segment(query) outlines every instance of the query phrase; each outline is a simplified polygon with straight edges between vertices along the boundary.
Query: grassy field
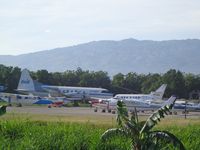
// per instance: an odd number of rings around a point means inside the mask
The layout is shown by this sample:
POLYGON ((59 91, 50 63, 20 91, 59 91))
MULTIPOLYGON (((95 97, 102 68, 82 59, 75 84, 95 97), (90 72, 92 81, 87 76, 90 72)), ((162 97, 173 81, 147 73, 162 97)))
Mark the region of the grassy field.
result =
POLYGON ((103 116, 89 115, 85 116, 73 115, 58 115, 38 114, 14 113, 6 113, 5 115, 0 117, 0 120, 6 121, 13 120, 19 120, 26 121, 26 120, 30 121, 34 121, 51 122, 66 122, 85 123, 98 124, 102 125, 115 126, 116 124, 116 120, 115 122, 116 117, 115 115, 111 116, 103 116))
MULTIPOLYGON (((116 126, 115 116, 94 116, 90 115, 86 116, 58 116, 54 115, 34 114, 8 113, 0 117, 0 149, 11 149, 15 150, 28 149, 42 149, 40 150, 49 149, 57 149, 80 150, 91 150, 95 149, 99 150, 104 149, 114 149, 127 150, 131 148, 129 147, 130 139, 116 138, 113 140, 108 142, 106 145, 100 142, 100 136, 106 129, 111 128, 116 126)), ((200 143, 200 119, 187 119, 171 117, 166 117, 168 118, 162 120, 161 122, 155 129, 163 130, 167 130, 175 134, 178 138, 182 140, 186 148, 189 149, 198 150, 200 143)), ((147 116, 144 116, 140 119, 143 120, 147 118, 147 116)))
MULTIPOLYGON (((84 150, 91 149, 89 150, 98 149, 118 149, 125 150, 130 149, 129 144, 129 140, 121 138, 116 138, 106 144, 106 145, 100 142, 100 137, 103 132, 111 126, 107 125, 96 125, 89 123, 83 123, 45 122, 40 121, 18 120, 11 120, 7 121, 0 121, 0 149, 34 149, 57 149, 84 150)), ((187 149, 199 150, 200 140, 200 127, 197 123, 196 125, 174 126, 160 126, 156 129, 162 129, 167 130, 173 133, 180 139, 181 139, 187 149)))

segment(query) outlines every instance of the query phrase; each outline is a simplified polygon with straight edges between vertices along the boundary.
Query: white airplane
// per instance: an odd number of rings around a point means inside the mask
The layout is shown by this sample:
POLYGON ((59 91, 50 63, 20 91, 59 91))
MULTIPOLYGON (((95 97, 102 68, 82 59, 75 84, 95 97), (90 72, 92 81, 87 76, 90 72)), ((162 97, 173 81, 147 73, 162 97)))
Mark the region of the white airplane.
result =
MULTIPOLYGON (((171 96, 168 100, 160 102, 161 103, 156 103, 152 101, 150 102, 138 100, 122 100, 126 105, 126 106, 129 111, 133 111, 136 107, 137 110, 152 110, 157 109, 163 106, 171 103, 175 101, 176 99, 176 97, 175 96, 171 96)), ((110 101, 104 101, 99 105, 97 105, 96 109, 95 107, 96 111, 98 109, 106 110, 106 109, 111 112, 112 111, 116 111, 117 107, 117 101, 119 101, 114 98, 111 99, 108 100, 110 101)))
POLYGON ((164 84, 160 86, 156 91, 152 92, 149 94, 119 94, 115 95, 115 97, 108 99, 101 99, 95 100, 92 102, 91 102, 92 104, 95 103, 95 105, 104 101, 108 102, 109 101, 125 100, 128 101, 134 101, 138 102, 139 101, 143 102, 144 101, 148 102, 155 101, 161 101, 164 94, 165 90, 167 86, 167 84, 164 84))
POLYGON ((160 86, 156 91, 152 92, 149 94, 119 94, 115 95, 114 99, 117 99, 129 101, 146 101, 150 102, 151 101, 162 100, 165 90, 167 86, 167 84, 164 84, 160 86))
MULTIPOLYGON (((167 86, 167 84, 162 84, 156 91, 149 93, 151 94, 119 94, 115 95, 115 97, 108 99, 100 99, 99 101, 95 101, 91 102, 93 107, 97 108, 104 109, 107 107, 107 109, 111 107, 112 109, 112 105, 112 104, 116 105, 117 101, 120 100, 124 101, 127 105, 128 106, 133 107, 133 104, 136 107, 140 107, 144 109, 145 108, 146 110, 146 106, 148 109, 150 105, 151 106, 155 105, 154 107, 158 105, 159 107, 162 102, 163 104, 162 98, 164 94, 165 90, 167 86)), ((113 107, 114 109, 116 106, 113 107)))
POLYGON ((187 102, 187 103, 184 101, 179 101, 181 100, 177 101, 176 102, 174 106, 174 109, 178 109, 185 110, 185 109, 189 111, 200 111, 200 103, 196 104, 198 103, 187 102))
POLYGON ((68 99, 69 101, 71 97, 72 99, 73 100, 79 100, 83 98, 97 97, 98 98, 109 98, 113 97, 113 94, 108 91, 107 89, 101 88, 83 87, 62 86, 58 86, 44 85, 36 81, 32 80, 28 70, 26 69, 24 69, 21 74, 21 75, 18 86, 17 91, 22 93, 31 95, 35 95, 43 97, 47 96, 52 97, 57 97, 64 96, 68 97, 68 99))
MULTIPOLYGON (((150 102, 138 100, 123 100, 126 105, 129 111, 130 110, 134 110, 135 108, 145 110, 151 110, 159 108, 163 106, 171 103, 172 102, 176 100, 176 97, 175 96, 171 96, 169 99, 160 103, 156 103, 152 101, 150 102)), ((117 101, 113 101, 115 100, 109 102, 109 108, 112 109, 116 108, 117 101)))

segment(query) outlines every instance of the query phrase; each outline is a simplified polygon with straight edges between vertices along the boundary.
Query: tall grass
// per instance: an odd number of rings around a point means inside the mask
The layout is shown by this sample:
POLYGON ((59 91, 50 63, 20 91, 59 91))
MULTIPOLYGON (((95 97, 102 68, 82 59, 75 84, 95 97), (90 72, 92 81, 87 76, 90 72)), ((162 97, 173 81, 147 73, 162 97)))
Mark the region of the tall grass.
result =
MULTIPOLYGON (((113 140, 109 141, 106 145, 100 142, 100 137, 103 132, 111 126, 109 125, 96 125, 88 123, 74 123, 52 122, 31 121, 27 120, 11 120, 7 121, 5 120, 0 121, 0 149, 20 150, 23 149, 36 150, 34 149, 43 150, 47 150, 45 149, 52 150, 58 149, 77 150, 92 150, 115 149, 126 150, 130 149, 129 139, 125 139, 122 137, 116 138, 113 140)), ((167 130, 175 134, 178 138, 182 140, 186 148, 189 149, 198 150, 200 143, 200 129, 199 125, 188 125, 190 126, 185 126, 177 127, 179 126, 167 127, 158 127, 161 129, 167 130)))
MULTIPOLYGON (((101 135, 107 128, 106 126, 102 126, 98 127, 94 125, 90 124, 66 123, 54 122, 55 123, 41 122, 35 122, 25 121, 21 122, 16 120, 12 121, 0 121, 0 149, 42 149, 40 150, 49 149, 69 149, 74 150, 101 149, 102 145, 99 141, 101 135)), ((128 149, 122 146, 127 144, 120 144, 121 142, 118 138, 118 141, 115 145, 121 149, 128 149)))
POLYGON ((191 150, 199 150, 200 148, 200 126, 199 124, 193 125, 190 124, 186 126, 171 126, 163 127, 159 127, 159 129, 164 130, 170 131, 170 132, 175 134, 183 143, 186 148, 186 149, 191 150))

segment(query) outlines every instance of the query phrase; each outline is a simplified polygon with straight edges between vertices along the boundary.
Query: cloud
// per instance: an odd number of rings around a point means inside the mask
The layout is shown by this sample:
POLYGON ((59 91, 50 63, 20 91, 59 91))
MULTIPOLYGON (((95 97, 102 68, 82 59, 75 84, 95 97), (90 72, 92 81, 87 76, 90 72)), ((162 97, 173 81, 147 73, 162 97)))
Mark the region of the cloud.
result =
POLYGON ((47 29, 43 32, 48 33, 52 32, 50 31, 52 30, 47 29))
POLYGON ((189 38, 200 38, 199 32, 200 20, 200 10, 199 12, 200 1, 192 0, 175 0, 171 1, 167 0, 125 0, 121 1, 111 0, 72 0, 42 0, 21 0, 20 3, 16 0, 7 1, 5 0, 1 0, 0 11, 0 18, 1 22, 0 31, 0 39, 4 39, 4 44, 0 44, 0 54, 10 53, 10 49, 19 50, 11 53, 22 53, 38 50, 48 49, 63 46, 67 46, 79 43, 96 40, 107 40, 105 39, 115 40, 132 37, 134 38, 158 40, 166 39, 189 38), (52 33, 50 34, 43 34, 45 33, 52 33))

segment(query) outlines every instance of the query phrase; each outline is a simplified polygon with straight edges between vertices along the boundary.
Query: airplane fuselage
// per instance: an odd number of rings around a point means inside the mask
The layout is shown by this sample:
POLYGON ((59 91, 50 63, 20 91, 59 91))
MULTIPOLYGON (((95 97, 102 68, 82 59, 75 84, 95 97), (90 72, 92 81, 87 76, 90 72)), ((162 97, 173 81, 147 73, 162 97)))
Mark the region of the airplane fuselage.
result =
POLYGON ((108 90, 101 88, 85 87, 80 87, 64 86, 50 86, 44 85, 46 86, 42 86, 43 89, 51 93, 52 92, 58 91, 57 92, 68 97, 81 98, 88 98, 92 97, 103 98, 110 98, 114 95, 113 94, 108 92, 108 90))
POLYGON ((156 99, 152 96, 148 94, 118 94, 113 98, 120 99, 130 101, 146 101, 152 100, 156 99))

